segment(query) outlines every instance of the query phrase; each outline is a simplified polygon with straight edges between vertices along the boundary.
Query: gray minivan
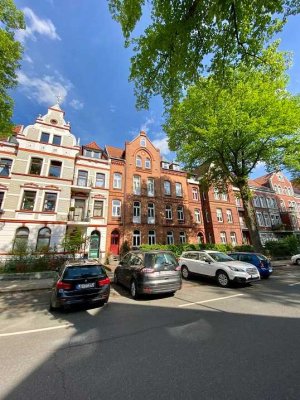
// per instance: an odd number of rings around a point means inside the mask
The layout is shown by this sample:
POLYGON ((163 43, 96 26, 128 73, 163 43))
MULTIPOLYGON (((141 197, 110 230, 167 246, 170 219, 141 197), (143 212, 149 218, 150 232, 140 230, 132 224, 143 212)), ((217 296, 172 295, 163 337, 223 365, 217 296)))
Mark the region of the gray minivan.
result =
POLYGON ((182 281, 180 268, 173 252, 156 250, 152 251, 141 251, 140 250, 128 252, 122 260, 121 260, 114 273, 114 283, 123 285, 129 289, 132 297, 136 298, 141 294, 174 293, 181 288, 182 281))

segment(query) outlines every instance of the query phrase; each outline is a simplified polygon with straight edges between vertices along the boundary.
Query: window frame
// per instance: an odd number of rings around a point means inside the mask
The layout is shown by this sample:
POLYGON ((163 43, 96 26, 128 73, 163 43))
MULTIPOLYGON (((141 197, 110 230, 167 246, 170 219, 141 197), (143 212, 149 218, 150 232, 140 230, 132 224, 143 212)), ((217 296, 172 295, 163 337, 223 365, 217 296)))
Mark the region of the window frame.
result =
POLYGON ((58 201, 58 194, 54 192, 48 192, 46 191, 44 195, 43 208, 43 212, 56 212, 57 205, 58 201), (55 198, 54 205, 53 209, 49 209, 51 210, 45 208, 46 204, 47 201, 49 201, 49 199, 47 200, 47 195, 54 196, 55 198))
POLYGON ((48 172, 48 176, 54 178, 58 179, 62 177, 61 176, 63 165, 62 161, 56 160, 50 160, 49 170, 48 172), (58 163, 60 164, 59 168, 59 174, 58 176, 53 174, 53 172, 51 172, 51 169, 54 168, 54 172, 56 169, 57 171, 58 165, 57 166, 51 165, 54 163, 58 163))

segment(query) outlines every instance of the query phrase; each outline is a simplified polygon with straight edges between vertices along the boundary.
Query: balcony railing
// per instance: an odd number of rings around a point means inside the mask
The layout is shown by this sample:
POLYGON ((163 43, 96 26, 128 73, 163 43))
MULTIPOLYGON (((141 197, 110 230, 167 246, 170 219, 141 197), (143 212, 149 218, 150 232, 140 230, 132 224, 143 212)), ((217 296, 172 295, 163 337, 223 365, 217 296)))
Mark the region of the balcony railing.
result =
POLYGON ((87 177, 76 176, 73 181, 73 185, 81 187, 85 187, 89 188, 93 186, 93 182, 92 180, 87 178, 87 177))
POLYGON ((68 221, 75 222, 89 222, 90 220, 90 218, 89 213, 85 214, 80 214, 82 215, 76 214, 75 214, 72 212, 71 211, 68 215, 68 221))

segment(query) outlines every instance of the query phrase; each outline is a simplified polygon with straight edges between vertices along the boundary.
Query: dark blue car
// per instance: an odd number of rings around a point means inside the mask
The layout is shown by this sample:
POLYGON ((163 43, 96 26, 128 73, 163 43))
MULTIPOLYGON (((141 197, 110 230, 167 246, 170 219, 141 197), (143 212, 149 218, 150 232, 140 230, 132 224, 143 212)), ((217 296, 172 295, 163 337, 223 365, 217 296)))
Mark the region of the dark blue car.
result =
POLYGON ((236 260, 237 260, 249 263, 255 265, 259 271, 261 276, 261 278, 268 278, 271 274, 273 271, 271 263, 269 259, 263 255, 258 253, 244 252, 230 252, 232 253, 228 253, 228 255, 236 260))

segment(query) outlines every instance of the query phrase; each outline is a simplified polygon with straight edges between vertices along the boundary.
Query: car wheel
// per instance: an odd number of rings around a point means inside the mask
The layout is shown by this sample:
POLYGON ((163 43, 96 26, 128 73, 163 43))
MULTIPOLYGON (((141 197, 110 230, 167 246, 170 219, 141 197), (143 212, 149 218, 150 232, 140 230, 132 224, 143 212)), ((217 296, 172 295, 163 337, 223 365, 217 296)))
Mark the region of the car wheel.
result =
POLYGON ((135 281, 133 280, 130 285, 130 293, 133 299, 137 299, 138 295, 137 290, 137 286, 135 281))
POLYGON ((53 296, 52 294, 50 301, 49 307, 49 311, 54 311, 58 309, 59 308, 53 297, 53 296))
POLYGON ((225 288, 228 287, 230 282, 229 279, 228 275, 223 271, 219 271, 217 274, 217 281, 219 285, 220 286, 225 288))
POLYGON ((181 271, 182 277, 187 280, 188 279, 189 279, 190 274, 188 268, 186 266, 182 266, 181 271))
POLYGON ((296 261, 296 264, 299 265, 300 265, 300 259, 299 257, 296 261))

